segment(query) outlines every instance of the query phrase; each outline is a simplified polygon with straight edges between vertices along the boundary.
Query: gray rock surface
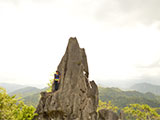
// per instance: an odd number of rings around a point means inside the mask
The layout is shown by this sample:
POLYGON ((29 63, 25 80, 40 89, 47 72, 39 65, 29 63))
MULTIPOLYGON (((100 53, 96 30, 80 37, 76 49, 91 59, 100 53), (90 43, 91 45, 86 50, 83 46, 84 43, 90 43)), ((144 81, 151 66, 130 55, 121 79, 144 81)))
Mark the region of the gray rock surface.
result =
POLYGON ((49 93, 45 92, 41 92, 41 98, 37 107, 36 113, 38 113, 37 119, 40 120, 97 120, 97 113, 96 111, 98 103, 98 90, 97 86, 94 81, 89 82, 91 81, 88 80, 89 74, 87 59, 85 52, 85 50, 80 48, 76 38, 70 38, 69 41, 66 51, 57 69, 60 71, 61 75, 61 79, 59 89, 58 91, 49 93))
POLYGON ((98 120, 118 120, 118 115, 112 111, 104 109, 102 109, 98 111, 98 120))

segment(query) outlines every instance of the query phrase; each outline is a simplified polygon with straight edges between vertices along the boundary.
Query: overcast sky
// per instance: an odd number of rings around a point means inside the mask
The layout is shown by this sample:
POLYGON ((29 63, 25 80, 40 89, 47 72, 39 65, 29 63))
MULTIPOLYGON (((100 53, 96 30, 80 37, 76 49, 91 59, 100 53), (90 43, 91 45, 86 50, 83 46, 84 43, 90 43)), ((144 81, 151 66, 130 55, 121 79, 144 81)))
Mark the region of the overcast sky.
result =
POLYGON ((160 6, 160 0, 0 0, 0 82, 16 83, 23 84, 38 84, 41 86, 48 84, 50 73, 55 71, 65 51, 69 37, 77 37, 80 47, 85 48, 88 60, 90 75, 90 79, 94 79, 97 83, 104 82, 111 80, 116 81, 126 81, 141 80, 152 81, 157 84, 160 84, 159 80, 160 78, 160 6))

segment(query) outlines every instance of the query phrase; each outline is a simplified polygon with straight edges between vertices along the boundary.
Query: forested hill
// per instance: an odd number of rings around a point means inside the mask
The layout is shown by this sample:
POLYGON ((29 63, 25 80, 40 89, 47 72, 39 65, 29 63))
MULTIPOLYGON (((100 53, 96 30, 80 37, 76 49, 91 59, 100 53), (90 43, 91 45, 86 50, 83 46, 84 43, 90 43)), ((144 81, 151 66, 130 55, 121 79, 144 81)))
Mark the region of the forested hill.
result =
POLYGON ((153 107, 159 107, 160 105, 160 96, 157 96, 151 93, 148 93, 150 92, 144 94, 136 91, 123 91, 117 88, 107 88, 99 87, 99 96, 102 101, 111 101, 112 103, 113 104, 121 108, 122 108, 128 105, 129 104, 135 104, 133 103, 142 104, 147 104, 153 107))
POLYGON ((46 91, 47 88, 41 89, 39 89, 35 87, 24 87, 26 88, 19 89, 8 94, 11 96, 16 95, 16 97, 21 97, 21 98, 24 102, 25 104, 30 105, 34 105, 32 106, 36 107, 39 101, 40 97, 40 92, 45 91, 46 91))
POLYGON ((19 97, 24 97, 37 93, 39 93, 41 90, 35 87, 24 87, 26 88, 22 88, 9 93, 9 95, 15 95, 15 94, 19 97))

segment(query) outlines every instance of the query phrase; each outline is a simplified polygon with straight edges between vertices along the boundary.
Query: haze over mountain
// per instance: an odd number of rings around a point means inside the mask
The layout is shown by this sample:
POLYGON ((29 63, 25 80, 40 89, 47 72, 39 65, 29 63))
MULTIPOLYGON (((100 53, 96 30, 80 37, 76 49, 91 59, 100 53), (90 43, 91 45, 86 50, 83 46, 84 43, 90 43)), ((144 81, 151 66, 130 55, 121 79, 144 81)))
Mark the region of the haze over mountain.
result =
POLYGON ((160 95, 160 85, 155 85, 147 83, 138 83, 140 84, 136 84, 131 87, 131 89, 144 93, 150 92, 157 95, 160 95))
POLYGON ((17 95, 19 97, 24 97, 35 94, 36 93, 38 93, 42 90, 35 87, 25 87, 20 89, 19 89, 9 93, 9 95, 17 95))
POLYGON ((0 83, 0 86, 6 89, 7 91, 7 93, 9 93, 19 89, 27 87, 27 85, 23 85, 11 83, 0 83))
POLYGON ((133 89, 131 87, 137 84, 137 85, 140 84, 146 83, 147 84, 155 85, 155 87, 158 86, 160 86, 160 80, 159 82, 157 78, 157 80, 152 79, 154 80, 148 79, 134 79, 130 80, 97 80, 96 82, 99 86, 108 87, 116 87, 121 89, 128 90, 133 89))
POLYGON ((28 87, 21 88, 16 90, 9 93, 10 96, 16 95, 16 97, 21 97, 21 98, 24 102, 25 104, 29 105, 33 105, 35 108, 37 106, 40 96, 40 92, 45 91, 46 91, 47 88, 40 89, 35 87, 27 86, 28 87))

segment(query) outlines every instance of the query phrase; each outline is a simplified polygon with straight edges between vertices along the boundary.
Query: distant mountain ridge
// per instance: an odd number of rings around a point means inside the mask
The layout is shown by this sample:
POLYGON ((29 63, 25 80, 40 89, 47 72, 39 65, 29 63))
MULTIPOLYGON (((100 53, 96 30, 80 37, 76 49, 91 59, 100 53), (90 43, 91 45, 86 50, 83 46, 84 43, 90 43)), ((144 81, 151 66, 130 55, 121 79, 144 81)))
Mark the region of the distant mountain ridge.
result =
POLYGON ((130 88, 132 89, 140 92, 145 93, 149 92, 155 94, 156 95, 160 95, 160 86, 159 85, 155 85, 148 83, 139 83, 134 85, 130 88))
POLYGON ((19 89, 27 87, 26 85, 22 85, 11 83, 0 83, 0 87, 2 87, 6 89, 7 93, 9 93, 19 89))
POLYGON ((21 97, 21 98, 24 102, 25 104, 29 105, 33 105, 35 107, 37 106, 40 96, 40 92, 42 91, 46 91, 47 88, 40 89, 35 87, 28 86, 16 84, 8 83, 0 83, 0 87, 4 88, 6 89, 8 94, 11 96, 16 95, 16 97, 21 97))
POLYGON ((16 97, 21 97, 21 98, 24 102, 25 104, 30 105, 34 105, 32 106, 36 107, 40 98, 40 92, 48 90, 46 89, 48 88, 39 89, 35 87, 24 87, 26 88, 19 89, 8 94, 11 96, 16 95, 16 97))
POLYGON ((19 97, 25 97, 33 94, 38 93, 42 90, 35 87, 24 87, 26 88, 22 88, 9 93, 9 95, 12 95, 10 96, 15 95, 19 97))
POLYGON ((115 105, 121 108, 122 108, 130 104, 147 104, 152 107, 159 107, 160 105, 160 96, 157 96, 153 94, 148 92, 149 93, 142 93, 135 91, 123 91, 118 88, 107 88, 99 87, 99 98, 103 101, 108 101, 106 102, 110 101, 115 105))

